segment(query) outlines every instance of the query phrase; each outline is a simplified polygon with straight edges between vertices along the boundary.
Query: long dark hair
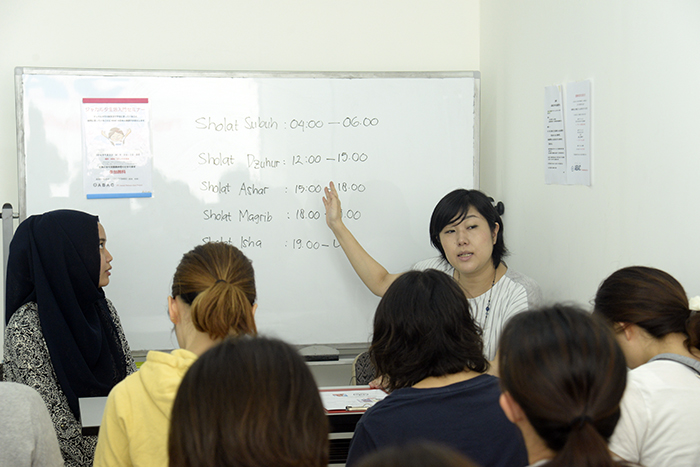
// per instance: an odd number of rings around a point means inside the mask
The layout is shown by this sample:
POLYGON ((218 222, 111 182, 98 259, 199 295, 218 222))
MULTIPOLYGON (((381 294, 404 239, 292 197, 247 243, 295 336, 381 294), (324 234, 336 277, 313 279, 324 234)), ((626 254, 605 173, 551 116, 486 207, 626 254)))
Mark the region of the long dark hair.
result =
POLYGON ((499 369, 502 387, 522 408, 528 420, 540 437, 556 455, 546 466, 552 467, 619 466, 611 457, 607 443, 620 417, 620 402, 626 386, 626 368, 624 356, 608 326, 580 309, 562 305, 555 306, 518 314, 508 322, 500 339, 499 354, 499 369))
POLYGON ((399 276, 391 285, 381 300, 375 313, 373 337, 369 352, 378 373, 388 377, 388 390, 411 386, 430 376, 442 376, 461 372, 467 369, 482 372, 488 369, 488 362, 483 355, 482 331, 472 318, 466 296, 456 281, 443 272, 430 269, 423 271, 410 271, 399 276))
POLYGON ((619 269, 602 282, 596 294, 594 308, 594 313, 603 317, 612 325, 619 323, 632 323, 642 328, 655 338, 659 339, 670 333, 682 333, 689 337, 684 342, 689 352, 693 347, 700 350, 700 314, 691 312, 685 291, 680 283, 666 272, 654 268, 639 266, 634 266, 619 269))
POLYGON ((494 267, 497 268, 502 260, 508 253, 504 240, 504 226, 501 218, 489 197, 477 190, 457 189, 444 196, 435 207, 431 216, 429 231, 431 243, 440 253, 443 259, 447 261, 444 250, 440 241, 439 234, 446 226, 463 220, 466 216, 470 207, 474 207, 486 220, 492 233, 499 224, 499 229, 491 256, 494 267))
POLYGON ((328 463, 328 423, 315 382, 306 364, 293 347, 279 340, 259 337, 229 337, 202 355, 187 372, 180 386, 173 405, 168 447, 170 467, 245 467, 280 466, 325 467, 328 463))

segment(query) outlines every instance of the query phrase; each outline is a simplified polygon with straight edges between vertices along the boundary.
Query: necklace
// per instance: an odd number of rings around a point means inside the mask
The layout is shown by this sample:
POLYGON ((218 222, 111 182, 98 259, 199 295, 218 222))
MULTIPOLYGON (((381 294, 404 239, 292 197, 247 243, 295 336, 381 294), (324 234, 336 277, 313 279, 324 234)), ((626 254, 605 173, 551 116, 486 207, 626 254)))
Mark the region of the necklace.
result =
MULTIPOLYGON (((489 289, 489 296, 485 310, 484 325, 489 315, 491 300, 492 298, 493 288, 495 285, 496 278, 497 274, 497 267, 494 272, 494 276, 492 282, 492 283, 489 289)), ((459 283, 459 278, 460 276, 458 270, 457 272, 457 280, 459 283)), ((474 297, 470 295, 467 290, 467 296, 473 298, 475 298, 474 297)), ((476 300, 475 302, 475 307, 476 305, 476 300)))
POLYGON ((493 279, 492 284, 489 290, 489 296, 486 308, 485 307, 486 314, 485 312, 484 324, 489 316, 491 300, 492 296, 493 288, 495 284, 497 269, 495 270, 493 279))

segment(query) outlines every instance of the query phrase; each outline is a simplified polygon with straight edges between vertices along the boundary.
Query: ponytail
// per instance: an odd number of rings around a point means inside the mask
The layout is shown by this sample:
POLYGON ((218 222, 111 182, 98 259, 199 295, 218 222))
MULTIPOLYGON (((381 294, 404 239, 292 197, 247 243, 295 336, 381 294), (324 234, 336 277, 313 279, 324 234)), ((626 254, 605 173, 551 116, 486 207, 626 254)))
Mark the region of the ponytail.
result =
POLYGON ((581 422, 576 420, 571 424, 563 446, 552 460, 546 464, 546 467, 587 467, 591 466, 600 467, 612 467, 619 466, 619 463, 614 461, 611 456, 606 439, 602 437, 600 431, 595 422, 588 417, 584 417, 588 420, 581 422))
POLYGON ((256 328, 252 311, 252 306, 241 289, 222 281, 216 283, 196 296, 191 306, 192 323, 198 331, 205 332, 213 339, 223 338, 231 334, 256 334, 256 328))
POLYGON ((255 334, 257 331, 253 316, 253 308, 256 297, 254 274, 251 262, 242 252, 232 245, 221 242, 210 242, 196 247, 184 255, 176 270, 173 280, 172 297, 179 296, 191 306, 191 316, 193 325, 198 331, 206 333, 213 339, 219 339, 230 335, 255 334))
POLYGON ((500 340, 499 351, 499 368, 502 390, 508 393, 519 405, 539 437, 556 456, 545 466, 558 467, 609 467, 620 465, 612 459, 607 443, 620 417, 620 402, 626 386, 626 369, 625 358, 608 325, 580 309, 562 305, 557 305, 540 310, 524 312, 515 316, 507 323, 500 340))

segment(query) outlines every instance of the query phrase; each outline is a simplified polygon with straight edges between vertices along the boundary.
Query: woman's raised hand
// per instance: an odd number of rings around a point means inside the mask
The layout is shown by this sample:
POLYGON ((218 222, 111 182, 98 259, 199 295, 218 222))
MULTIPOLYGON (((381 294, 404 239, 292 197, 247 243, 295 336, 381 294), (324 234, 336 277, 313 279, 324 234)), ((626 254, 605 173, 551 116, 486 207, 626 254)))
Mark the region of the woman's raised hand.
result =
POLYGON ((326 213, 326 223, 332 231, 337 226, 342 223, 342 216, 341 203, 336 189, 332 180, 327 187, 324 188, 325 196, 322 198, 326 213))
POLYGON ((388 287, 398 275, 388 273, 385 268, 370 256, 362 247, 342 221, 342 213, 340 200, 334 183, 330 182, 328 187, 324 188, 323 202, 326 213, 326 223, 333 233, 354 269, 360 278, 375 295, 382 296, 388 287))

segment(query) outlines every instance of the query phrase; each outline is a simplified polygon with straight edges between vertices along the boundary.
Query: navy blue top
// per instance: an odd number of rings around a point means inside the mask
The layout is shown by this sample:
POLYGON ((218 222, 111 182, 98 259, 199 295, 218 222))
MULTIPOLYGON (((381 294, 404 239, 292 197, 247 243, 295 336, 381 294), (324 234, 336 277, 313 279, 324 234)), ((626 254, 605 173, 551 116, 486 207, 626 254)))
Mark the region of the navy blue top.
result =
POLYGON ((500 391, 498 379, 490 375, 481 375, 469 380, 438 388, 403 388, 394 391, 382 401, 378 402, 363 415, 357 425, 351 443, 347 461, 349 467, 355 464, 365 455, 386 446, 407 444, 417 440, 426 440, 445 444, 463 453, 482 467, 522 467, 528 464, 527 452, 520 432, 505 416, 499 404, 500 391))

